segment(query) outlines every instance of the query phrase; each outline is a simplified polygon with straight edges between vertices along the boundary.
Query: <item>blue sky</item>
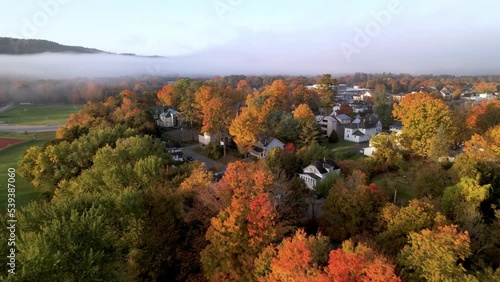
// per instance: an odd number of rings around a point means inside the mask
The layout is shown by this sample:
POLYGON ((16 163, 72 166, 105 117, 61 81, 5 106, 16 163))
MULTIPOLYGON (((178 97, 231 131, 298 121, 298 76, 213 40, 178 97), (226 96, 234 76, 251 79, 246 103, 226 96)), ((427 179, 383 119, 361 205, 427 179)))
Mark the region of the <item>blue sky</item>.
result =
POLYGON ((319 67, 318 72, 328 69, 325 64, 334 65, 347 71, 393 71, 426 72, 424 64, 445 65, 451 70, 469 65, 471 69, 480 68, 473 62, 484 61, 484 72, 494 71, 492 60, 498 59, 500 24, 497 14, 500 4, 490 0, 465 1, 441 0, 388 0, 318 1, 226 0, 147 0, 143 1, 51 0, 26 1, 0 0, 0 36, 46 39, 63 44, 91 47, 113 52, 168 56, 189 55, 216 57, 234 57, 249 63, 255 60, 271 61, 275 64, 293 61, 295 67, 319 60, 324 60, 325 67, 319 67), (361 44, 355 40, 361 31, 368 40, 361 44), (389 13, 389 18, 377 19, 378 15, 389 13), (366 35, 371 27, 373 35, 366 35))

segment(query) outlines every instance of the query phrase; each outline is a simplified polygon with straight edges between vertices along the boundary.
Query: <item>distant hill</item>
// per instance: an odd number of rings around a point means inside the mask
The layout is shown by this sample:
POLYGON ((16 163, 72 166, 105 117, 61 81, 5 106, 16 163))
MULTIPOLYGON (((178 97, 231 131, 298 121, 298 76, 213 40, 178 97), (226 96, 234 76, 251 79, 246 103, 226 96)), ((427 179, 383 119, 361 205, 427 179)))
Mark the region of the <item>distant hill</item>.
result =
POLYGON ((45 40, 29 39, 20 39, 4 37, 0 37, 0 54, 22 55, 27 54, 35 54, 47 52, 56 53, 75 53, 86 54, 105 53, 109 53, 101 50, 76 46, 69 46, 63 45, 50 41, 45 40))

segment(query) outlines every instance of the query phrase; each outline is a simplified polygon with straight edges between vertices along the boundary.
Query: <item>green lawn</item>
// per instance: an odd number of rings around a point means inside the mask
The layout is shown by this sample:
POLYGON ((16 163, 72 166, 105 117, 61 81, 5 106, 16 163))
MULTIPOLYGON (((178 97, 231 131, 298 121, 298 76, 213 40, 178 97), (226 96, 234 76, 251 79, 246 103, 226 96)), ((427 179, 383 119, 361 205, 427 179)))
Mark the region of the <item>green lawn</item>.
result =
POLYGON ((331 150, 335 153, 337 152, 344 151, 351 148, 359 145, 358 143, 350 142, 343 139, 340 139, 339 142, 335 143, 330 143, 326 141, 322 143, 322 147, 323 146, 331 150))
MULTIPOLYGON (((7 173, 9 168, 17 168, 17 164, 24 154, 27 149, 32 146, 40 146, 49 140, 53 139, 55 137, 55 133, 47 133, 39 134, 39 140, 34 140, 30 134, 28 141, 12 145, 0 151, 0 181, 2 181, 0 184, 0 211, 4 212, 7 205, 7 181, 8 177, 7 173)), ((26 181, 26 180, 16 173, 15 181, 16 193, 16 210, 33 200, 40 199, 44 190, 35 189, 32 184, 26 181)), ((11 137, 22 137, 20 136, 8 136, 11 137)), ((5 137, 5 133, 1 135, 5 137)))
POLYGON ((15 108, 0 114, 0 121, 8 124, 25 125, 54 125, 65 124, 69 118, 69 115, 77 112, 84 107, 80 105, 17 105, 15 108))

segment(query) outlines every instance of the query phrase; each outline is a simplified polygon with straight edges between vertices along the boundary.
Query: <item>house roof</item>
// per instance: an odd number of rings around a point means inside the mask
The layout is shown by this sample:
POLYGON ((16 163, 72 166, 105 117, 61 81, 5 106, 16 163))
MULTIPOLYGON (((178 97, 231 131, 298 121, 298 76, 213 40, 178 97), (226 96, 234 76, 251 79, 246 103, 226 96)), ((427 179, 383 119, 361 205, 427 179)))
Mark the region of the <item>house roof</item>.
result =
POLYGON ((320 161, 313 161, 311 165, 315 166, 318 171, 322 174, 328 173, 327 169, 333 168, 334 169, 338 169, 340 168, 337 163, 332 160, 324 159, 326 160, 320 161))
POLYGON ((357 130, 353 132, 352 135, 357 136, 364 136, 365 134, 358 130, 357 130))
POLYGON ((364 118, 363 119, 362 117, 358 123, 354 123, 354 122, 350 124, 345 126, 346 128, 355 129, 364 129, 375 128, 379 120, 378 118, 372 115, 364 118))
POLYGON ((274 140, 276 140, 281 143, 284 143, 279 140, 273 137, 261 137, 255 146, 260 147, 266 147, 274 140))
POLYGON ((368 117, 362 118, 359 124, 359 128, 372 128, 376 127, 376 126, 379 121, 380 120, 376 117, 372 115, 368 117))
POLYGON ((334 117, 330 116, 325 116, 324 115, 323 120, 336 121, 337 121, 334 117))
POLYGON ((389 126, 392 128, 402 128, 402 123, 400 122, 396 122, 391 125, 389 126))
POLYGON ((344 120, 351 119, 350 117, 344 114, 341 114, 336 116, 338 118, 336 119, 344 120))

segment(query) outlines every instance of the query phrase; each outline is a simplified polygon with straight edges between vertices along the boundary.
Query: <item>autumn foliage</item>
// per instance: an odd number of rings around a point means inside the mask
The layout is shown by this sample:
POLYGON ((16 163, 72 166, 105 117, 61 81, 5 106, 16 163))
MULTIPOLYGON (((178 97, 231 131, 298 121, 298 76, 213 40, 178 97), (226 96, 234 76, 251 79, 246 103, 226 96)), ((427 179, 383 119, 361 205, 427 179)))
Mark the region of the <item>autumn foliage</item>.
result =
POLYGON ((301 104, 294 110, 293 117, 296 119, 305 121, 309 121, 314 120, 315 117, 314 114, 310 108, 307 104, 301 104))
POLYGON ((402 122, 403 126, 403 134, 408 146, 415 154, 423 156, 428 156, 435 136, 440 126, 447 130, 451 127, 451 113, 448 106, 442 100, 432 97, 430 94, 422 92, 423 93, 408 94, 401 100, 400 104, 395 104, 393 112, 394 117, 402 122))

